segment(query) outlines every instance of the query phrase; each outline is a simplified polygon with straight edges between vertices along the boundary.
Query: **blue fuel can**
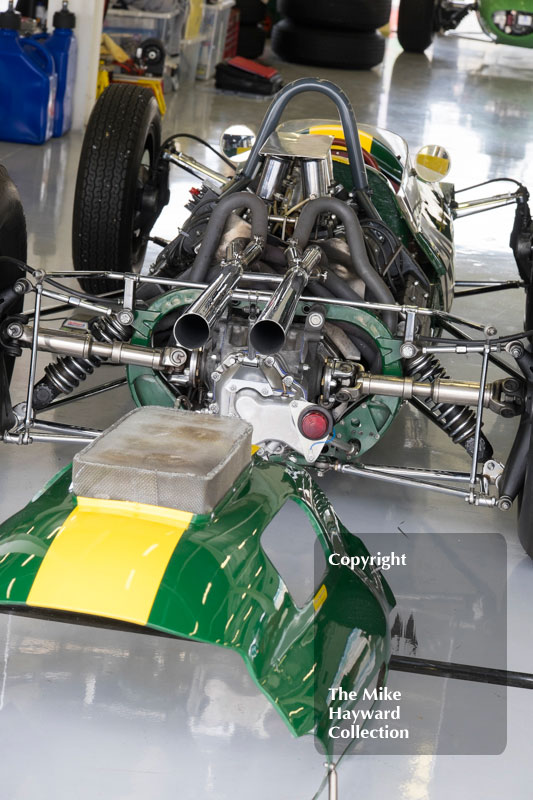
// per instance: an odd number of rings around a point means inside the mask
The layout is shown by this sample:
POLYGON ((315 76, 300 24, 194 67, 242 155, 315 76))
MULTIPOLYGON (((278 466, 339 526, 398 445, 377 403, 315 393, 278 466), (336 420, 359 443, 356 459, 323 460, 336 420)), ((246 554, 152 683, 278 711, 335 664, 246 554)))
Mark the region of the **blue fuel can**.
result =
POLYGON ((0 140, 36 144, 41 144, 50 138, 53 132, 57 79, 56 72, 52 55, 37 40, 20 38, 20 15, 13 10, 11 2, 9 10, 0 14, 0 140))

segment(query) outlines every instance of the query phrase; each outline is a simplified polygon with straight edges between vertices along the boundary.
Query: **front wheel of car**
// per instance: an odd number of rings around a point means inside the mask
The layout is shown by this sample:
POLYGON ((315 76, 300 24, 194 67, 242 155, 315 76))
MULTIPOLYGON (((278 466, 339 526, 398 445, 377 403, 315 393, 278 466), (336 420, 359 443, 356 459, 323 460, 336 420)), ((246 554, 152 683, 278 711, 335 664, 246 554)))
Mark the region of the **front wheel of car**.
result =
MULTIPOLYGON (((150 231, 158 214, 158 209, 151 210, 149 182, 156 167, 161 143, 161 119, 155 96, 150 89, 130 84, 115 83, 109 86, 99 98, 91 114, 82 147, 75 191, 72 238, 74 268, 78 270, 132 272, 142 267, 150 231)), ((79 279, 83 290, 97 294, 119 288, 118 284, 96 276, 79 279)))
POLYGON ((432 44, 435 32, 436 0, 400 0, 398 23, 398 39, 405 52, 422 53, 432 44))

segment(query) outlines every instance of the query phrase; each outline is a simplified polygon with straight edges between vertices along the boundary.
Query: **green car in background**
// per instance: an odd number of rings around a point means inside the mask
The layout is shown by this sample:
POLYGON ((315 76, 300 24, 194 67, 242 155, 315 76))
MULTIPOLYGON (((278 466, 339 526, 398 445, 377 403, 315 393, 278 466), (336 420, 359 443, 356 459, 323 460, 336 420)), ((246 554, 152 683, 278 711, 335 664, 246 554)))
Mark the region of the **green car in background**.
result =
POLYGON ((513 9, 505 8, 505 0, 479 0, 475 2, 466 2, 459 0, 400 0, 398 27, 398 38, 404 50, 408 52, 424 52, 431 44, 435 33, 453 30, 470 12, 475 12, 483 30, 495 43, 527 47, 533 47, 533 0, 512 0, 513 9))

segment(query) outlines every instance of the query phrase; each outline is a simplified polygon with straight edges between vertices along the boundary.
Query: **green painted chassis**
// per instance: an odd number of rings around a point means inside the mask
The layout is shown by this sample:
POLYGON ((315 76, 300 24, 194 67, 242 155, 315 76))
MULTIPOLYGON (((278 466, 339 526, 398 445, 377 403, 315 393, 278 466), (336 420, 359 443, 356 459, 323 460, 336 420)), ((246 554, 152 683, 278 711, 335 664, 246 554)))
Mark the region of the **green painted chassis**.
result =
MULTIPOLYGON (((296 606, 283 580, 261 546, 261 535, 286 502, 296 501, 306 512, 326 557, 333 553, 351 556, 369 556, 364 544, 346 529, 321 490, 306 471, 299 468, 266 463, 256 457, 210 515, 195 516, 173 552, 156 595, 146 627, 156 631, 232 649, 241 655, 254 681, 282 716, 291 732, 297 736, 314 732, 327 750, 332 743, 327 734, 330 707, 348 709, 356 703, 332 701, 328 690, 332 685, 361 693, 364 688, 374 689, 385 683, 390 652, 389 615, 395 600, 381 573, 371 566, 364 569, 328 565, 315 594, 303 607, 296 606)), ((31 611, 26 599, 55 533, 78 504, 70 490, 71 467, 64 468, 27 506, 0 526, 0 608, 31 611)))

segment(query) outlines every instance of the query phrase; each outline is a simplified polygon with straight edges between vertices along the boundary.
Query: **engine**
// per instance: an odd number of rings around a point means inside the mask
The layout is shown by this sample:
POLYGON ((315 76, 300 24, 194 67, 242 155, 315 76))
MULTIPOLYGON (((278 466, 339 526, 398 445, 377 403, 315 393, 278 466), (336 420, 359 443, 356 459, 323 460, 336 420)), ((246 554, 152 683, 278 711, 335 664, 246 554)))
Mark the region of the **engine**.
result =
MULTIPOLYGON (((385 311, 382 320, 363 310, 357 315, 335 301, 373 301, 391 304, 417 289, 423 303, 428 303, 427 278, 380 219, 370 217, 334 178, 332 162, 333 137, 276 131, 264 143, 260 170, 247 190, 219 196, 207 185, 190 203, 191 216, 177 239, 163 251, 152 273, 208 285, 194 303, 161 319, 154 332, 153 344, 181 346, 188 357, 182 373, 166 376, 180 405, 246 419, 254 426, 254 441, 271 453, 295 452, 311 464, 326 448, 354 455, 367 447, 356 437, 333 433, 352 405, 342 399, 342 389, 353 387, 364 370, 383 371, 381 340, 397 328, 396 313, 385 311)), ((400 370, 399 360, 391 361, 392 369, 400 370)))
MULTIPOLYGON (((289 457, 309 464, 346 462, 369 450, 386 431, 404 399, 418 398, 422 408, 451 438, 471 452, 475 445, 476 414, 468 406, 478 403, 475 389, 440 384, 448 378, 437 359, 419 356, 414 341, 430 323, 430 315, 418 317, 409 328, 409 314, 401 313, 399 306, 432 307, 431 284, 412 254, 379 216, 365 191, 349 193, 335 181, 332 166, 333 137, 275 131, 265 139, 254 176, 239 176, 221 192, 206 183, 190 204, 190 217, 177 238, 164 248, 152 270, 151 296, 139 291, 135 298, 148 306, 147 317, 139 307, 137 320, 125 309, 114 318, 92 322, 90 336, 73 342, 50 331, 39 333, 37 344, 50 352, 70 352, 48 368, 34 391, 34 408, 45 407, 60 393, 72 390, 105 360, 128 365, 133 393, 138 404, 171 404, 200 412, 240 417, 253 425, 253 442, 267 457, 289 457), (163 279, 170 279, 174 286, 170 292, 163 279)), ((490 444, 479 436, 479 458, 490 457, 490 444)), ((19 325, 16 333, 25 344, 31 341, 31 331, 19 325)))

